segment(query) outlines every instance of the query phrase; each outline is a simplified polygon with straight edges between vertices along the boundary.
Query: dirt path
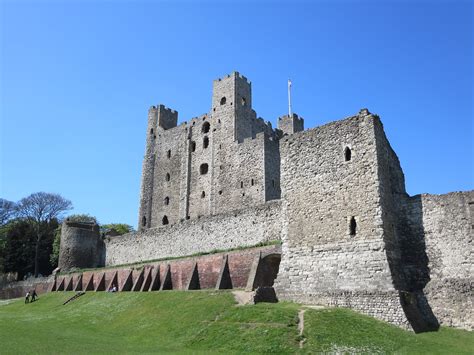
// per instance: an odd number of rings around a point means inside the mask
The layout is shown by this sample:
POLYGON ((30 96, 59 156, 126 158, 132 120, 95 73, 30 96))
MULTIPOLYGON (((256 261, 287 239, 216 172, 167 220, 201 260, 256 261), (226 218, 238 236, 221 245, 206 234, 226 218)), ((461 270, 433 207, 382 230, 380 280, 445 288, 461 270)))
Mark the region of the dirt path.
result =
POLYGON ((306 311, 305 309, 301 309, 298 314, 298 322, 299 338, 301 339, 299 342, 299 347, 302 349, 306 340, 306 339, 303 334, 304 330, 304 315, 306 311))

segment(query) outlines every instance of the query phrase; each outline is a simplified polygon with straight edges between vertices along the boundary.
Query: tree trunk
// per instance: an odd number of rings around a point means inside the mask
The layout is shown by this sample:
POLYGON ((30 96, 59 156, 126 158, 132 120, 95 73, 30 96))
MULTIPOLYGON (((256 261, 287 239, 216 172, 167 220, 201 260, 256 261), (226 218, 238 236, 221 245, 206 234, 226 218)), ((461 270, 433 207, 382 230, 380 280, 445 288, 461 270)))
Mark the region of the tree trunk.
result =
POLYGON ((34 274, 35 278, 38 277, 39 271, 39 254, 41 235, 39 230, 39 226, 37 232, 37 239, 35 249, 34 269, 34 274))

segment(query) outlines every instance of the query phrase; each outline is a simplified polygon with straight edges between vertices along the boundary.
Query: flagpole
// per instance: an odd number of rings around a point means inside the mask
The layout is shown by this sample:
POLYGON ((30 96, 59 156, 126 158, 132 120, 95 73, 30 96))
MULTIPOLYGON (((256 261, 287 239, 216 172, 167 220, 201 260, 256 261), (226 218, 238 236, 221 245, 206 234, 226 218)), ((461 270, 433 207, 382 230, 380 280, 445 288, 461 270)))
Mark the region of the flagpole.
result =
POLYGON ((293 116, 292 115, 291 106, 291 84, 292 84, 290 79, 288 79, 288 109, 289 117, 293 116))

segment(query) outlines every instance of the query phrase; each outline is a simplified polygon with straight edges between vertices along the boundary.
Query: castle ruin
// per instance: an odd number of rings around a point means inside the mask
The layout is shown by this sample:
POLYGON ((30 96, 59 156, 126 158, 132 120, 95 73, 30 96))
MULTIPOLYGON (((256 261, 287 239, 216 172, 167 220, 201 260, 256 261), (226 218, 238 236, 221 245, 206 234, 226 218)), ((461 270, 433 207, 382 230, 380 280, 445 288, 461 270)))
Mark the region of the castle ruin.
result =
MULTIPOLYGON (((474 328, 473 297, 474 252, 472 246, 474 230, 474 191, 449 193, 444 195, 408 195, 405 190, 404 176, 397 157, 386 137, 379 117, 364 109, 355 115, 304 131, 304 120, 295 114, 279 118, 277 128, 257 116, 252 107, 251 83, 243 76, 236 72, 213 82, 211 112, 177 125, 178 113, 161 105, 149 108, 141 187, 138 232, 105 238, 105 265, 109 267, 239 248, 257 248, 261 260, 264 256, 258 246, 274 244, 267 253, 272 261, 255 269, 268 270, 259 275, 267 286, 273 285, 279 299, 329 306, 349 307, 383 320, 419 331, 437 329, 439 323, 469 329, 474 328)), ((180 276, 170 276, 170 284, 225 284, 234 286, 245 285, 238 268, 246 268, 252 258, 241 252, 241 262, 232 264, 233 254, 226 255, 224 264, 214 260, 203 266, 205 257, 195 257, 188 263, 189 281, 180 276), (226 266, 228 275, 228 281, 223 281, 226 266)), ((122 283, 131 289, 136 286, 131 271, 122 283)), ((150 283, 146 288, 151 290, 152 274, 148 269, 150 283)), ((140 289, 146 277, 141 273, 140 289)), ((254 277, 251 288, 258 284, 254 277)), ((116 272, 110 280, 118 280, 116 272)), ((91 257, 91 264, 99 259, 91 257)))

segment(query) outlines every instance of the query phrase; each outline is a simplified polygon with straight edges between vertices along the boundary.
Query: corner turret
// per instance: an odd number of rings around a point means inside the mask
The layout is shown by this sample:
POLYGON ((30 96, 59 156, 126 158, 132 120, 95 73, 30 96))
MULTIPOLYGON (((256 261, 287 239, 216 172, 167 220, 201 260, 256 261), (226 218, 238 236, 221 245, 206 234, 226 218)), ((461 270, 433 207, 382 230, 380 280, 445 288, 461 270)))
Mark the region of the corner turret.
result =
POLYGON ((298 116, 297 114, 293 113, 291 116, 287 115, 278 118, 277 128, 282 132, 282 135, 290 135, 294 133, 299 132, 304 130, 304 120, 303 118, 298 116))

